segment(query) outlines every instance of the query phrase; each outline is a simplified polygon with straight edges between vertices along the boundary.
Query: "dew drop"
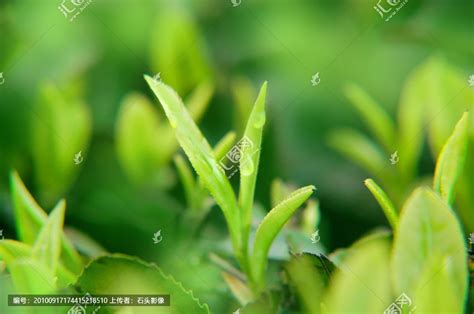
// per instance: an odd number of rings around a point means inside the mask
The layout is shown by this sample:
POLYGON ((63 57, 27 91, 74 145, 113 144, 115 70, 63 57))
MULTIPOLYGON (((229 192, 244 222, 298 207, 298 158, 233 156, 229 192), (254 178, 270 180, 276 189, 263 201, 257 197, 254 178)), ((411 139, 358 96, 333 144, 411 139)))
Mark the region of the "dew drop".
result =
POLYGON ((176 129, 177 125, 176 119, 169 117, 169 121, 172 128, 175 129, 176 129))
POLYGON ((266 116, 264 112, 260 113, 259 113, 255 120, 253 124, 254 127, 259 129, 262 128, 266 121, 266 116))
POLYGON ((248 157, 243 160, 240 166, 240 170, 243 176, 250 176, 254 171, 254 164, 251 158, 249 157, 248 157))

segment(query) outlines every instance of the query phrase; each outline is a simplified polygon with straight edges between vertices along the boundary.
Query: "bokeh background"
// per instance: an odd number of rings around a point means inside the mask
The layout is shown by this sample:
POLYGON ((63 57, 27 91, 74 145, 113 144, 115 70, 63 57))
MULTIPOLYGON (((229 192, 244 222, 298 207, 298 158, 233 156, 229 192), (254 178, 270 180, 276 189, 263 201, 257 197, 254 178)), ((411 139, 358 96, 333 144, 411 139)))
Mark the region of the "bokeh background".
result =
MULTIPOLYGON (((60 0, 1 0, 0 5, 0 71, 5 81, 0 88, 0 227, 6 237, 15 238, 14 221, 9 193, 9 171, 16 169, 42 207, 49 211, 60 198, 68 200, 66 226, 92 239, 108 251, 132 254, 154 262, 186 284, 215 309, 224 309, 233 301, 215 266, 209 262, 208 252, 227 248, 225 223, 218 208, 213 207, 198 238, 186 238, 186 228, 175 228, 187 206, 171 160, 159 166, 153 160, 143 161, 150 167, 137 176, 125 168, 117 149, 120 114, 125 98, 135 91, 145 94, 158 113, 164 113, 144 81, 143 74, 157 74, 186 98, 199 83, 209 81, 215 85, 215 93, 199 125, 213 145, 228 131, 234 130, 241 134, 243 121, 237 104, 252 101, 263 81, 269 81, 268 112, 256 198, 265 210, 270 207, 270 185, 277 177, 299 186, 314 183, 320 204, 320 227, 321 243, 327 252, 349 245, 372 228, 389 225, 377 204, 362 183, 369 174, 328 146, 328 136, 335 128, 348 127, 366 132, 366 126, 344 94, 344 87, 352 81, 368 92, 395 118, 403 85, 414 68, 434 56, 450 63, 467 77, 474 72, 474 2, 467 0, 410 0, 390 21, 385 22, 374 9, 375 0, 273 1, 243 0, 235 8, 231 1, 93 0, 72 23, 58 9, 60 0), (158 230, 162 230, 163 242, 153 245, 152 236, 158 230), (72 160, 80 149, 85 160, 77 167, 72 160), (311 77, 319 71, 320 85, 311 86, 311 77)), ((432 173, 434 162, 427 147, 423 147, 419 174, 432 173)))

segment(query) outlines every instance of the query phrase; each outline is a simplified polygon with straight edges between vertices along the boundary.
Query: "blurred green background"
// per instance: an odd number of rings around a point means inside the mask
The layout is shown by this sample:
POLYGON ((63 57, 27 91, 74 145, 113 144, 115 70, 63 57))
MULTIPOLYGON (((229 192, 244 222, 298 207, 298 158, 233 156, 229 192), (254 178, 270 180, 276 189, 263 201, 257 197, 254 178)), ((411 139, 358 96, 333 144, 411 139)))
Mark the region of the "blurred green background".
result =
MULTIPOLYGON (((404 81, 414 68, 433 55, 448 61, 467 77, 474 72, 474 2, 466 0, 410 0, 389 22, 385 22, 373 8, 377 1, 366 0, 316 1, 275 1, 243 0, 235 8, 230 1, 93 0, 72 23, 58 10, 61 1, 1 0, 0 5, 0 70, 5 80, 0 89, 0 226, 6 237, 15 237, 8 181, 9 170, 17 169, 29 189, 45 209, 50 210, 62 196, 68 201, 66 224, 88 235, 109 251, 133 254, 155 262, 194 289, 196 294, 217 308, 224 307, 231 297, 217 270, 209 261, 207 254, 217 248, 227 248, 225 225, 220 211, 214 206, 199 238, 192 242, 176 227, 185 207, 181 185, 169 160, 159 172, 152 167, 145 171, 147 178, 133 179, 120 160, 117 147, 117 125, 123 100, 134 91, 144 93, 160 115, 163 111, 143 80, 143 74, 159 75, 185 98, 200 82, 209 81, 215 83, 215 93, 199 125, 213 145, 228 131, 235 130, 241 135, 241 121, 236 103, 254 99, 255 92, 265 79, 269 82, 268 113, 256 198, 266 209, 270 207, 270 184, 276 177, 298 185, 315 184, 321 212, 321 241, 328 251, 348 245, 374 227, 387 224, 382 212, 362 182, 369 175, 326 145, 328 132, 341 126, 365 130, 365 126, 342 92, 347 83, 355 82, 374 97, 391 116, 395 115, 404 81), (158 230, 162 231, 163 243, 153 245, 152 236, 158 230), (74 155, 81 150, 84 158, 82 165, 74 166, 74 155), (318 86, 312 86, 310 79, 318 71, 322 80, 318 86), (43 103, 56 103, 51 108, 43 103)), ((434 161, 424 146, 419 175, 432 172, 434 161)))

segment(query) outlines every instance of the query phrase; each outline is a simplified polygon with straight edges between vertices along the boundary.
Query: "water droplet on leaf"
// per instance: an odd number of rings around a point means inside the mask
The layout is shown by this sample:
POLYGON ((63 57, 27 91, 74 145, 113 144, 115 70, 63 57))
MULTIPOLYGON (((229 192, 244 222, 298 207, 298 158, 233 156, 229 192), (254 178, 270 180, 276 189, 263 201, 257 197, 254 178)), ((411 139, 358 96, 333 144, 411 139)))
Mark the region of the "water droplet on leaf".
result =
POLYGON ((170 117, 169 116, 169 121, 172 128, 175 129, 177 127, 177 123, 175 119, 170 117))
POLYGON ((259 113, 254 122, 253 125, 256 128, 262 128, 264 125, 266 121, 266 116, 264 112, 260 113, 259 113))
POLYGON ((242 158, 240 167, 240 171, 241 171, 243 176, 247 176, 251 175, 254 171, 254 164, 250 156, 246 156, 245 158, 242 158))

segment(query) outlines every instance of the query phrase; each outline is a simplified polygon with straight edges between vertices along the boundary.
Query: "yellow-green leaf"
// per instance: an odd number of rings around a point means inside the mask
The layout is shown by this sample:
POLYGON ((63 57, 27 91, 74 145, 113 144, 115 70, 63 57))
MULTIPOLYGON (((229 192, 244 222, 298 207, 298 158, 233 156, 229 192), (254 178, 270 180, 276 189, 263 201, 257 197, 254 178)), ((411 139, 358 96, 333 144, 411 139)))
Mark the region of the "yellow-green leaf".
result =
POLYGON ((199 25, 194 21, 192 16, 182 6, 171 3, 162 2, 157 11, 159 14, 155 17, 156 23, 154 26, 151 41, 151 63, 155 73, 161 72, 161 78, 175 88, 181 95, 185 95, 198 84, 211 78, 212 76, 212 70, 209 59, 206 53, 206 44, 199 28, 199 25))
POLYGON ((171 306, 161 307, 127 306, 129 307, 104 307, 104 309, 121 309, 130 314, 163 313, 209 313, 209 309, 207 304, 203 303, 193 295, 192 291, 186 290, 180 282, 178 282, 171 276, 164 274, 161 269, 154 264, 146 263, 136 258, 118 254, 112 254, 114 255, 98 258, 88 265, 76 283, 76 287, 85 292, 88 292, 93 295, 98 294, 169 294, 170 298, 171 306))
POLYGON ((166 149, 165 145, 171 145, 165 140, 159 140, 164 136, 160 131, 160 124, 158 112, 147 98, 140 94, 134 93, 129 95, 124 99, 118 114, 116 129, 117 145, 117 151, 120 163, 128 176, 133 182, 140 183, 156 177, 156 173, 166 162, 160 153, 160 149, 166 149))
POLYGON ((17 289, 18 293, 31 294, 50 294, 56 292, 56 281, 54 272, 43 263, 33 258, 16 258, 9 266, 9 268, 14 284, 17 289))
POLYGON ((413 301, 416 306, 416 312, 423 313, 466 313, 464 310, 464 306, 456 292, 455 284, 453 280, 453 264, 451 258, 447 258, 442 256, 433 255, 420 275, 415 291, 416 293, 413 301))
POLYGON ((87 106, 79 99, 68 97, 55 86, 51 84, 45 84, 40 91, 40 98, 34 109, 34 114, 32 118, 32 141, 31 146, 36 180, 41 193, 41 199, 48 204, 54 204, 68 190, 81 166, 74 163, 75 155, 81 152, 83 157, 86 153, 91 131, 91 117, 87 106))
POLYGON ((395 129, 393 121, 380 105, 375 102, 366 92, 356 85, 349 85, 346 89, 346 94, 358 111, 362 117, 367 123, 370 129, 373 134, 385 148, 387 151, 391 152, 394 147, 395 129))
POLYGON ((247 124, 242 142, 246 141, 242 148, 242 155, 240 159, 240 179, 239 204, 241 219, 241 225, 242 241, 245 248, 247 244, 252 217, 252 210, 256 183, 258 171, 263 128, 266 120, 265 106, 267 86, 265 81, 261 89, 249 118, 247 124))
MULTIPOLYGON (((48 218, 47 214, 41 209, 24 185, 19 176, 16 172, 12 172, 10 178, 11 191, 15 216, 16 226, 18 233, 19 239, 26 243, 26 244, 33 245, 41 229, 45 224, 48 218)), ((64 234, 61 235, 61 259, 63 263, 69 270, 75 274, 79 274, 81 272, 83 265, 81 258, 73 246, 64 234)))
POLYGON ((256 232, 251 263, 253 279, 260 286, 256 288, 261 289, 264 282, 265 271, 267 264, 267 255, 273 241, 278 233, 284 225, 291 217, 296 210, 310 197, 314 190, 314 186, 306 186, 295 191, 290 196, 275 207, 266 215, 256 232))
POLYGON ((331 284, 326 294, 324 303, 328 310, 328 313, 355 313, 359 314, 372 313, 383 313, 385 309, 391 302, 391 297, 389 259, 390 254, 388 241, 381 238, 375 238, 358 245, 357 249, 351 249, 347 251, 348 256, 345 257, 343 263, 339 267, 331 281, 331 284))
POLYGON ((392 227, 393 230, 396 230, 398 223, 398 215, 394 205, 385 192, 371 179, 365 179, 364 183, 375 198, 383 210, 386 217, 392 227))
POLYGON ((420 280, 420 276, 429 266, 430 257, 436 256, 451 259, 449 280, 452 284, 452 290, 456 296, 458 304, 463 304, 467 289, 467 255, 462 231, 458 221, 450 207, 433 191, 427 188, 418 188, 410 197, 402 209, 397 232, 395 233, 394 246, 392 256, 392 274, 396 293, 405 293, 409 295, 415 295, 416 287, 420 280))
POLYGON ((468 127, 469 115, 466 111, 458 122, 454 130, 442 149, 438 159, 435 172, 433 185, 435 190, 450 204, 453 200, 453 194, 456 182, 462 171, 467 151, 468 127))
POLYGON ((186 154, 195 170, 201 178, 204 185, 210 192, 222 210, 226 218, 236 252, 241 250, 241 241, 239 235, 240 220, 236 198, 230 182, 214 157, 214 153, 211 147, 189 114, 181 99, 172 88, 148 76, 145 76, 146 81, 160 101, 163 107, 171 125, 174 129, 176 138, 186 154))
POLYGON ((374 175, 379 175, 382 168, 387 164, 388 160, 383 154, 381 150, 377 145, 364 135, 359 132, 348 129, 346 130, 339 130, 331 132, 329 139, 329 143, 332 147, 340 152, 374 175))
MULTIPOLYGON (((5 261, 6 265, 9 269, 10 273, 15 272, 17 268, 10 268, 11 265, 14 265, 14 262, 19 259, 30 259, 32 256, 32 247, 26 244, 17 241, 11 240, 4 240, 0 242, 0 259, 5 261)), ((71 284, 76 280, 76 276, 68 270, 61 264, 59 264, 55 275, 47 266, 48 270, 49 271, 42 275, 46 276, 47 274, 52 276, 52 278, 45 280, 48 282, 53 280, 56 275, 58 278, 56 283, 58 287, 66 287, 71 284)), ((42 274, 38 274, 39 277, 42 274)), ((25 275, 19 275, 20 277, 25 275)), ((34 263, 36 264, 36 260, 34 263)), ((21 272, 21 268, 19 271, 21 272)))
POLYGON ((64 222, 65 208, 66 205, 64 199, 58 203, 49 216, 49 218, 43 226, 33 246, 32 251, 32 256, 46 265, 47 265, 52 272, 55 273, 58 265, 61 251, 60 248, 62 232, 64 222))

